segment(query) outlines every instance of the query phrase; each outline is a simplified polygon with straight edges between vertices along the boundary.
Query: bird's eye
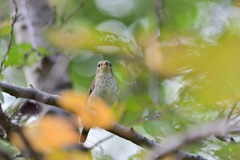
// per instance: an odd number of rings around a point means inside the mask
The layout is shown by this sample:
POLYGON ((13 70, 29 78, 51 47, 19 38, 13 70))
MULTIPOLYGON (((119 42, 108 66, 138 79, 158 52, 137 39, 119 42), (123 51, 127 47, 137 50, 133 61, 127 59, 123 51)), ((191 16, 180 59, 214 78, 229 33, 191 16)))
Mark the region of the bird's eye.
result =
POLYGON ((100 64, 98 64, 98 67, 100 67, 100 64))
POLYGON ((111 62, 110 65, 109 63, 110 67, 112 67, 111 62))

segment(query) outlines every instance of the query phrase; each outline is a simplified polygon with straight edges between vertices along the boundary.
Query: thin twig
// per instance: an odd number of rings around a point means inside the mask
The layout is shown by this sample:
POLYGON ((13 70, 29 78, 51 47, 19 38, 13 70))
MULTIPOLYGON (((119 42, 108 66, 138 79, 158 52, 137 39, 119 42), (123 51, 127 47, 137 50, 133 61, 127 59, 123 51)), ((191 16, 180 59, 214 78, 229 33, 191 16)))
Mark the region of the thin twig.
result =
POLYGON ((84 2, 80 2, 72 11, 72 12, 69 13, 66 17, 62 17, 61 20, 62 20, 60 25, 57 27, 60 28, 61 27, 73 17, 77 12, 84 4, 84 2))
POLYGON ((234 103, 231 108, 226 117, 224 121, 223 134, 226 135, 227 133, 227 127, 232 114, 234 110, 237 105, 237 103, 234 103))
POLYGON ((56 10, 56 6, 52 5, 51 7, 52 13, 50 20, 48 24, 49 26, 53 26, 51 25, 55 24, 56 18, 56 13, 57 15, 56 10))
MULTIPOLYGON (((180 40, 178 31, 176 30, 174 34, 175 34, 177 42, 178 42, 178 45, 183 46, 183 45, 180 40)), ((162 11, 162 12, 168 22, 171 23, 172 22, 172 18, 170 21, 170 18, 167 13, 163 8, 162 11)))
POLYGON ((13 33, 14 25, 17 20, 17 19, 20 15, 18 13, 18 8, 15 0, 12 0, 13 3, 15 8, 15 14, 13 18, 12 16, 11 26, 9 38, 9 40, 8 44, 7 49, 0 64, 0 74, 1 74, 3 67, 3 65, 7 57, 11 47, 13 37, 13 33))
POLYGON ((95 146, 93 146, 88 149, 90 150, 96 147, 102 143, 114 137, 114 135, 109 135, 111 136, 108 136, 99 141, 95 144, 93 145, 95 146))
POLYGON ((227 143, 236 143, 235 139, 232 137, 231 137, 227 134, 228 132, 228 124, 232 114, 235 108, 238 104, 236 103, 234 103, 231 108, 226 117, 223 124, 222 132, 221 134, 217 133, 219 134, 215 134, 215 137, 218 139, 227 143))

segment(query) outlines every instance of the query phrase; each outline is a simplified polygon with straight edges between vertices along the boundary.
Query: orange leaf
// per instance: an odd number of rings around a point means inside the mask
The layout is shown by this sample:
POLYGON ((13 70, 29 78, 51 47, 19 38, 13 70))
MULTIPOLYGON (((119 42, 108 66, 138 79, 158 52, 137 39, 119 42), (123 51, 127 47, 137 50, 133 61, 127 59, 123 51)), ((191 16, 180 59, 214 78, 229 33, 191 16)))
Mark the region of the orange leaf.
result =
POLYGON ((113 114, 109 109, 109 108, 108 104, 103 101, 103 100, 99 98, 95 98, 93 103, 87 105, 87 99, 86 95, 72 91, 65 91, 60 95, 63 97, 58 100, 59 104, 65 109, 74 113, 75 113, 80 116, 83 124, 89 126, 95 125, 105 129, 109 128, 114 120, 114 118, 113 114))
MULTIPOLYGON (((23 128, 23 132, 26 137, 29 141, 33 147, 35 149, 39 151, 48 151, 53 149, 60 148, 63 146, 73 144, 78 144, 78 138, 79 134, 73 124, 69 123, 73 120, 69 118, 65 118, 57 116, 56 116, 49 115, 42 118, 37 125, 25 127, 23 128)), ((14 143, 18 146, 22 146, 22 142, 19 140, 19 136, 13 136, 12 139, 13 143, 14 143)))

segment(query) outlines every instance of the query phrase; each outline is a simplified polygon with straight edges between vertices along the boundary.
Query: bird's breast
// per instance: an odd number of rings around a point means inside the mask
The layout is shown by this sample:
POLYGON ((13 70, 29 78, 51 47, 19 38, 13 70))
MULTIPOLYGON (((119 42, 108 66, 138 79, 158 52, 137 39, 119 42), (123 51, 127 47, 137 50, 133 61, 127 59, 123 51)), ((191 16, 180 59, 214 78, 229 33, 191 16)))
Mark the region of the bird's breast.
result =
POLYGON ((111 76, 107 76, 99 77, 97 78, 95 83, 95 87, 90 96, 89 99, 91 101, 93 97, 98 97, 102 99, 111 106, 113 105, 117 98, 118 94, 118 84, 116 80, 113 76, 109 75, 111 76))

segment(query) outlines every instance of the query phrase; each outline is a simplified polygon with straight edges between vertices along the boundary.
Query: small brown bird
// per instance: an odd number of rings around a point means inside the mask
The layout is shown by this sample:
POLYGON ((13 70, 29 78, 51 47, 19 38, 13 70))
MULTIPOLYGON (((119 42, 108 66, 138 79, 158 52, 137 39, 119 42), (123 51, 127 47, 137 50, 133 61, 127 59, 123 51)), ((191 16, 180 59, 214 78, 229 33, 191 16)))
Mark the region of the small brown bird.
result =
MULTIPOLYGON (((94 97, 96 97, 100 98, 106 102, 110 106, 112 106, 116 100, 118 96, 119 91, 119 87, 117 81, 114 76, 112 72, 112 66, 110 62, 106 60, 105 60, 98 62, 97 68, 96 75, 93 82, 89 89, 87 96, 88 96, 88 106, 94 99, 94 97)), ((80 132, 80 143, 84 143, 86 141, 90 128, 90 126, 83 126, 80 132)))

